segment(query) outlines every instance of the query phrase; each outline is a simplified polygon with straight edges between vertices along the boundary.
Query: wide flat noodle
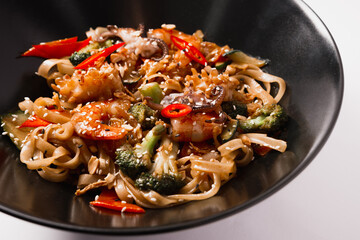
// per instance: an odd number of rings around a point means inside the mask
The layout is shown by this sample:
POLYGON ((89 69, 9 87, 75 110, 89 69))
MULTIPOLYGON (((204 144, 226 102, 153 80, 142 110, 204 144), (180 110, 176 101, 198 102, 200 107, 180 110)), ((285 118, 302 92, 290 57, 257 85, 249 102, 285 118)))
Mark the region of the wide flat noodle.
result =
POLYGON ((47 59, 40 65, 38 69, 37 74, 45 78, 46 79, 56 79, 54 78, 61 76, 59 75, 54 75, 54 73, 59 73, 62 75, 69 74, 67 75, 72 75, 74 71, 74 67, 68 59, 47 59))

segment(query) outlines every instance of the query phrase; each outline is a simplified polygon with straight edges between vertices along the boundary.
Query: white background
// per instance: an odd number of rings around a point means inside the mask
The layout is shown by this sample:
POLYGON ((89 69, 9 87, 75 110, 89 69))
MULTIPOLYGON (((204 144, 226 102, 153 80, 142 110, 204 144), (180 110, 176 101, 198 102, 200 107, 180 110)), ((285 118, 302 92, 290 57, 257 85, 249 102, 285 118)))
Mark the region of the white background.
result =
POLYGON ((360 81, 359 67, 360 61, 360 0, 306 0, 307 4, 316 12, 325 23, 334 37, 340 51, 344 67, 345 81, 345 90, 342 108, 336 125, 328 141, 312 163, 294 180, 269 198, 250 208, 238 214, 216 222, 187 230, 157 235, 152 235, 133 237, 122 237, 91 235, 62 231, 34 224, 12 217, 0 212, 0 239, 52 240, 63 239, 72 240, 117 239, 187 239, 284 239, 315 239, 319 240, 326 239, 360 239, 360 161, 359 152, 360 148, 359 139, 360 131, 357 123, 360 119, 360 107, 357 102, 359 97, 360 81))

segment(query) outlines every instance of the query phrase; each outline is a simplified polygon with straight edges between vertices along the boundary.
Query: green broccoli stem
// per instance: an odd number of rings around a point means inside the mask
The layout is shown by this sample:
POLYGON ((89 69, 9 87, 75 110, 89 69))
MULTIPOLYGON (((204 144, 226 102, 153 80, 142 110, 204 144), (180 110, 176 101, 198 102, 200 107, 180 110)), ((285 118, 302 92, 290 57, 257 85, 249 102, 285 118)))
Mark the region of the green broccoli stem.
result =
POLYGON ((156 103, 160 103, 163 98, 164 95, 162 90, 157 82, 152 82, 144 85, 139 89, 140 93, 145 97, 151 97, 153 102, 156 103))
POLYGON ((178 173, 178 169, 176 163, 177 154, 179 147, 177 143, 172 141, 168 136, 163 136, 160 144, 160 148, 154 157, 154 163, 151 169, 147 172, 143 172, 136 178, 135 182, 135 186, 140 189, 145 191, 152 190, 157 192, 160 194, 168 195, 178 193, 181 188, 185 185, 185 181, 183 180, 182 175, 178 173))
POLYGON ((153 155, 155 146, 161 138, 166 129, 164 125, 159 124, 159 125, 154 126, 147 134, 143 140, 141 144, 136 145, 135 148, 134 152, 136 156, 137 156, 141 155, 143 160, 150 162, 150 160, 153 155))
POLYGON ((154 157, 154 163, 150 172, 156 175, 160 175, 164 173, 165 172, 172 174, 177 174, 177 169, 175 161, 176 161, 178 153, 179 147, 178 143, 172 141, 168 136, 164 136, 161 141, 160 146, 160 151, 157 152, 154 157))

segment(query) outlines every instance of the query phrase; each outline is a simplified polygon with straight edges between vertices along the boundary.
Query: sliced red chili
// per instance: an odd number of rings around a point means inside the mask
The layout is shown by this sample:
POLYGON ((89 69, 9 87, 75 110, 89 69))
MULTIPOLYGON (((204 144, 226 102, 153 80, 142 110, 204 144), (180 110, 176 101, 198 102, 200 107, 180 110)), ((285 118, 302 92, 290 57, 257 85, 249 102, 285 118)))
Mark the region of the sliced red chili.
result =
POLYGON ((171 35, 171 37, 170 37, 175 46, 179 49, 184 51, 185 55, 191 59, 205 66, 207 65, 207 61, 206 59, 200 51, 190 43, 178 37, 171 35))
POLYGON ((192 110, 193 109, 189 106, 185 104, 172 104, 170 105, 169 105, 163 109, 162 108, 161 114, 163 117, 170 118, 176 118, 180 117, 185 116, 191 112, 192 110))
MULTIPOLYGON (((38 49, 38 48, 33 47, 31 48, 22 54, 21 55, 21 56, 28 57, 32 56, 37 57, 44 55, 46 54, 38 49)), ((78 37, 71 37, 73 38, 69 38, 57 40, 49 42, 43 43, 49 45, 53 44, 68 43, 72 43, 77 41, 78 37)))
POLYGON ((134 204, 127 203, 120 201, 114 190, 103 189, 97 200, 89 202, 93 206, 105 208, 123 212, 140 213, 145 213, 144 209, 134 204))
POLYGON ((61 58, 67 56, 69 56, 76 51, 77 51, 88 45, 91 39, 91 37, 88 38, 82 41, 76 42, 69 42, 53 44, 44 44, 34 45, 33 47, 38 50, 44 53, 45 54, 39 57, 48 58, 61 58))
POLYGON ((19 128, 30 127, 35 127, 46 126, 50 124, 52 124, 51 123, 36 116, 37 115, 32 115, 23 123, 19 126, 19 128))
POLYGON ((20 56, 32 56, 46 58, 61 58, 66 56, 70 56, 73 52, 77 51, 84 47, 88 45, 91 39, 91 37, 88 38, 82 41, 77 41, 77 37, 72 37, 74 38, 63 39, 36 45, 32 45, 34 46, 20 56))
POLYGON ((89 57, 75 67, 73 68, 76 69, 86 69, 89 67, 93 66, 94 64, 99 58, 104 57, 106 58, 108 56, 116 50, 121 47, 126 43, 122 42, 111 46, 89 57))

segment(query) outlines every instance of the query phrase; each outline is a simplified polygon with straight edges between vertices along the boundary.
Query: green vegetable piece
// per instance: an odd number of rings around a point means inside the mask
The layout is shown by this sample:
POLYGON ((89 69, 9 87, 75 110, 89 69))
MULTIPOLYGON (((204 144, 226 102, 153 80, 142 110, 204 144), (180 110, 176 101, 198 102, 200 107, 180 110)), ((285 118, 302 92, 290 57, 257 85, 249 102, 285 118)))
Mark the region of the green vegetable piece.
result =
POLYGON ((74 52, 70 57, 69 59, 73 66, 76 66, 82 62, 86 59, 91 56, 91 53, 89 52, 74 52))
POLYGON ((239 101, 233 100, 235 101, 227 101, 222 103, 221 106, 223 111, 229 116, 234 119, 235 119, 237 115, 246 116, 247 116, 247 105, 239 101))
POLYGON ((137 177, 141 172, 146 172, 148 169, 148 165, 146 161, 144 161, 136 155, 132 148, 130 144, 126 144, 117 149, 116 154, 116 159, 115 164, 117 164, 122 171, 128 176, 133 179, 137 177))
POLYGON ((157 125, 151 129, 148 133, 143 140, 141 144, 136 145, 134 148, 129 144, 125 144, 119 148, 116 152, 116 159, 115 164, 117 164, 121 170, 131 178, 134 179, 140 174, 147 171, 151 166, 151 158, 153 155, 154 149, 156 145, 161 138, 162 134, 165 132, 166 128, 162 125, 157 125))
POLYGON ((143 129, 149 129, 153 127, 158 118, 157 116, 158 112, 157 111, 152 109, 146 105, 142 103, 136 103, 129 109, 129 113, 133 115, 137 121, 139 123, 140 123, 143 129))
POLYGON ((240 128, 245 132, 255 132, 268 133, 277 131, 281 129, 287 121, 288 117, 284 110, 280 105, 276 104, 268 104, 256 110, 252 116, 246 120, 240 120, 239 123, 240 128))
POLYGON ((165 173, 161 175, 155 176, 149 173, 142 173, 135 181, 135 186, 141 190, 152 190, 165 195, 169 195, 177 193, 185 184, 185 182, 181 180, 181 177, 177 175, 173 175, 165 173))
POLYGON ((235 119, 231 119, 231 120, 227 122, 227 126, 225 127, 220 135, 220 136, 222 143, 224 143, 233 139, 237 131, 239 125, 239 121, 235 119))
POLYGON ((173 141, 167 136, 163 136, 160 146, 158 150, 154 157, 154 162, 149 172, 143 173, 135 180, 135 186, 142 190, 152 190, 158 192, 158 193, 167 195, 177 193, 185 184, 185 183, 181 175, 177 172, 176 161, 179 148, 179 144, 173 141))
POLYGON ((215 67, 216 69, 221 71, 225 69, 228 65, 232 63, 232 62, 230 59, 229 61, 221 62, 219 62, 215 63, 215 67))
POLYGON ((156 103, 160 103, 164 96, 162 89, 161 89, 159 84, 156 82, 152 82, 144 85, 139 89, 140 93, 145 97, 151 97, 153 102, 156 103))

